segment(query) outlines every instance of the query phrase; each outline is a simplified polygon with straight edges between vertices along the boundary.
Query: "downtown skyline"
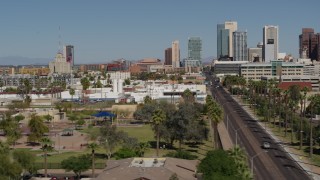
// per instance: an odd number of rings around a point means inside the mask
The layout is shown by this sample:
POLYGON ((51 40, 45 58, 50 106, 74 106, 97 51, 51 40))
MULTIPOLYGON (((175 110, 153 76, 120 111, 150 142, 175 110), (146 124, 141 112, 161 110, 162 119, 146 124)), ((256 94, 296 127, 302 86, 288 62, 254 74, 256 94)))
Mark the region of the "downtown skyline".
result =
MULTIPOLYGON (((314 5, 308 7, 308 15, 299 12, 305 3, 296 1, 288 3, 272 0, 262 5, 255 2, 234 2, 230 1, 218 2, 211 2, 207 0, 199 2, 187 0, 182 2, 165 0, 152 2, 145 0, 139 0, 134 2, 127 0, 123 0, 111 2, 99 1, 65 1, 44 2, 37 0, 31 0, 27 2, 7 1, 0 3, 1 24, 0 47, 0 57, 7 57, 18 56, 28 58, 44 58, 52 61, 59 49, 59 42, 61 42, 60 50, 65 45, 70 44, 75 47, 75 64, 98 62, 104 62, 122 58, 129 60, 136 60, 148 57, 158 58, 164 60, 164 50, 171 46, 172 41, 178 40, 180 44, 181 60, 187 57, 188 37, 200 37, 202 41, 202 57, 216 57, 217 41, 217 25, 229 20, 236 21, 240 31, 247 31, 248 41, 248 47, 255 47, 258 42, 263 42, 263 26, 268 25, 279 25, 279 52, 291 53, 295 58, 299 57, 299 35, 304 27, 314 28, 315 32, 320 32, 320 26, 316 20, 305 20, 310 17, 317 17, 317 8, 320 2, 313 0, 307 2, 314 5)), ((23 62, 14 62, 18 64, 23 64, 23 62)))

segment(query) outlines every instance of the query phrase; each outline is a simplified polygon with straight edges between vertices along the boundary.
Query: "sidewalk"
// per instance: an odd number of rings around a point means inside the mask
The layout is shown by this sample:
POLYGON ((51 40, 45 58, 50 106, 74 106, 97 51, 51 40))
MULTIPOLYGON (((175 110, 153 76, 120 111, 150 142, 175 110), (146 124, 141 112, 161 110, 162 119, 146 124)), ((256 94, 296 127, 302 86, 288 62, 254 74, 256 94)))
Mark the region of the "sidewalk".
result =
MULTIPOLYGON (((320 168, 317 166, 313 165, 313 164, 306 156, 305 158, 305 154, 301 153, 300 151, 289 146, 285 146, 282 144, 290 144, 290 142, 284 142, 277 137, 268 126, 266 129, 266 130, 269 135, 289 154, 292 158, 293 159, 298 163, 300 167, 306 171, 313 179, 320 180, 320 168)), ((232 96, 234 100, 238 102, 242 107, 253 119, 258 120, 258 118, 254 113, 252 109, 247 106, 245 106, 241 100, 236 96, 232 96)), ((262 121, 258 121, 261 127, 265 127, 265 126, 262 121)))

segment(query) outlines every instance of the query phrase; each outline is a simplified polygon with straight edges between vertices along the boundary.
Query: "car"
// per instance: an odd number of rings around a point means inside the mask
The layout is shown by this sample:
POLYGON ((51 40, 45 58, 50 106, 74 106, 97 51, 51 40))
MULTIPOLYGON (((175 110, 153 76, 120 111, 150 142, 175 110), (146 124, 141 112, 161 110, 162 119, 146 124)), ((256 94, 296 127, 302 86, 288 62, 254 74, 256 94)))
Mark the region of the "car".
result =
POLYGON ((269 142, 263 142, 262 148, 263 147, 265 149, 270 149, 271 146, 269 142))

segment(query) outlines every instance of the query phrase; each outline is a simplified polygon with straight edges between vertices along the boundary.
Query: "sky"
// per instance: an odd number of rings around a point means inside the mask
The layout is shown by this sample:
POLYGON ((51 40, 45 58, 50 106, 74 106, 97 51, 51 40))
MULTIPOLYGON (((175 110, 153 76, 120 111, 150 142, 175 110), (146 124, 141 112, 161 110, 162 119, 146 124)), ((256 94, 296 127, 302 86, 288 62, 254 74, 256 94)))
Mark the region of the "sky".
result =
POLYGON ((238 22, 238 30, 247 31, 248 35, 248 47, 256 47, 257 43, 262 41, 262 30, 264 25, 279 25, 279 51, 289 53, 298 57, 298 36, 301 32, 302 27, 309 27, 314 28, 316 32, 320 32, 319 13, 320 0, 206 0, 54 0, 50 1, 36 0, 21 1, 15 0, 1 0, 0 5, 0 58, 0 64, 9 63, 4 59, 9 58, 11 64, 27 64, 26 58, 31 63, 39 63, 43 58, 45 62, 54 58, 60 47, 66 44, 75 45, 75 64, 106 62, 117 59, 137 60, 149 57, 164 59, 164 50, 171 46, 172 41, 180 40, 181 58, 187 57, 187 42, 189 37, 200 37, 203 42, 202 58, 216 56, 216 30, 217 24, 230 20, 238 22))

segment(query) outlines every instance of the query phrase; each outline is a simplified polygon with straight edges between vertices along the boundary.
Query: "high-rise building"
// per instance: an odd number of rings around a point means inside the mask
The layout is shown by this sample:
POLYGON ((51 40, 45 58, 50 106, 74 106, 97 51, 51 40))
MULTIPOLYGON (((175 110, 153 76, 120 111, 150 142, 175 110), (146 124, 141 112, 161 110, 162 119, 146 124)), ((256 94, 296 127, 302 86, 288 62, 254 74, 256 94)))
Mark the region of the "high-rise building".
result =
POLYGON ((299 50, 300 58, 310 58, 311 60, 315 60, 320 61, 320 51, 319 47, 320 43, 320 35, 319 33, 317 34, 314 33, 314 29, 310 28, 304 28, 302 29, 302 33, 303 34, 299 35, 299 50), (304 54, 307 57, 303 57, 304 54))
POLYGON ((176 40, 172 42, 172 66, 175 67, 180 67, 180 52, 179 41, 176 40))
POLYGON ((172 48, 168 48, 166 49, 165 50, 165 63, 163 64, 168 65, 172 65, 172 48))
POLYGON ((201 66, 201 59, 202 43, 202 39, 201 41, 200 37, 190 37, 188 40, 188 57, 185 61, 185 66, 197 67, 201 66))
POLYGON ((233 61, 248 61, 248 57, 247 40, 247 32, 235 31, 233 34, 233 61))
POLYGON ((264 26, 263 31, 263 61, 266 62, 270 62, 273 60, 277 60, 278 58, 279 44, 279 35, 278 37, 279 30, 278 26, 270 25, 266 25, 268 26, 264 26))
POLYGON ((74 66, 74 46, 70 45, 66 45, 65 47, 64 45, 64 49, 63 51, 65 52, 63 52, 66 62, 70 63, 71 67, 74 66))
POLYGON ((237 29, 237 22, 231 21, 227 21, 223 24, 218 24, 217 27, 217 57, 220 58, 232 58, 233 56, 233 31, 234 33, 237 29))

